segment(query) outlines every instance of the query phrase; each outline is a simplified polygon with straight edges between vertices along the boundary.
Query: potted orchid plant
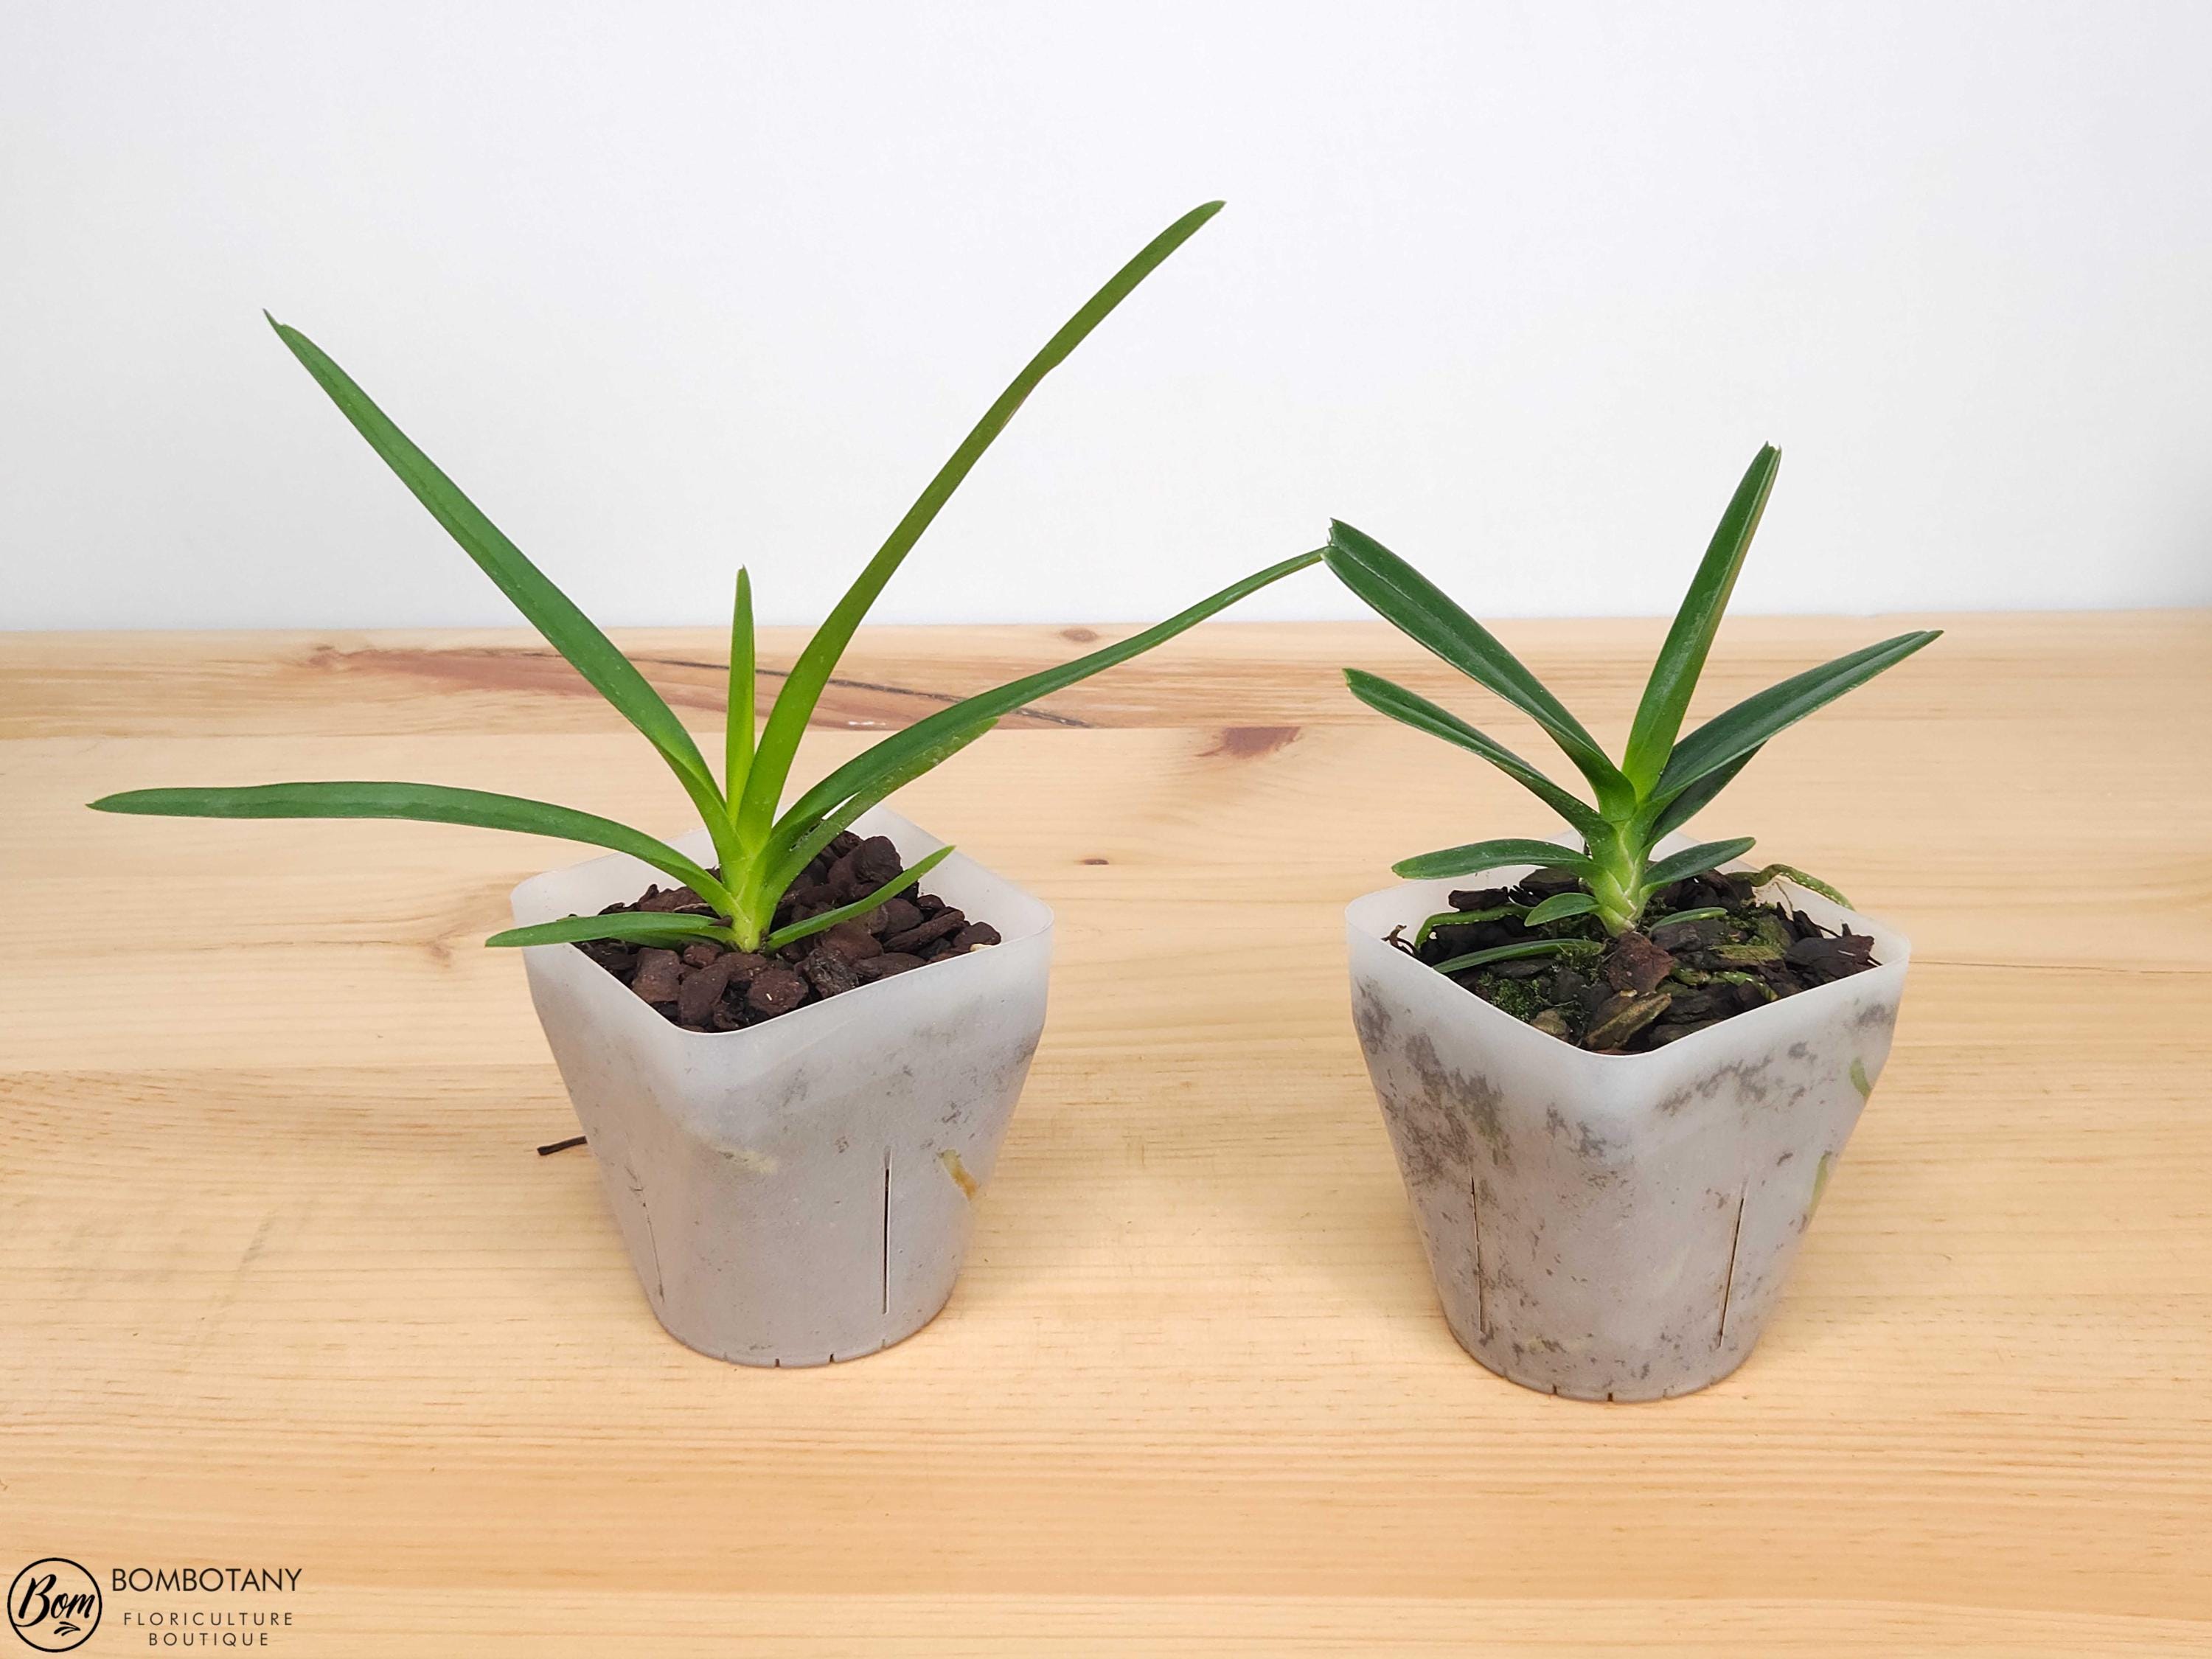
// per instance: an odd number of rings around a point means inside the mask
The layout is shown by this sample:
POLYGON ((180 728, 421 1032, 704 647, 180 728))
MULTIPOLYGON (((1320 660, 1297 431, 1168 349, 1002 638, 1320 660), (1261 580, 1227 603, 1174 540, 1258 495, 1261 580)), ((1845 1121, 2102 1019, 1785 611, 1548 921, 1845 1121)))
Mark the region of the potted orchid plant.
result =
POLYGON ((701 827, 672 841, 568 806, 467 789, 404 782, 317 782, 137 790, 93 802, 102 811, 222 817, 402 818, 497 828, 591 844, 610 855, 526 880, 513 894, 514 925, 487 943, 521 950, 534 1002, 651 1307, 671 1334, 702 1352, 753 1365, 807 1365, 870 1354, 926 1325, 950 1297, 970 1232, 971 1201, 990 1174, 1043 1025, 1053 921, 1046 906, 888 809, 885 799, 1031 702, 1146 651, 1322 556, 1312 551, 1236 581, 1166 621, 1076 659, 946 706, 792 793, 790 770, 814 708, 863 617, 948 499, 1042 378, 1218 209, 1213 202, 1188 213, 1141 249, 1028 362, 924 489, 791 666, 763 721, 757 719, 755 641, 750 575, 737 572, 731 629, 728 711, 719 770, 635 666, 312 340, 270 319, 285 344, 419 501, 580 673, 653 744, 688 798, 701 827))
POLYGON ((1479 757, 1528 789, 1566 824, 1559 839, 1487 839, 1405 859, 1393 867, 1407 884, 1359 898, 1346 912, 1355 1023, 1450 1329, 1482 1364, 1528 1387, 1584 1399, 1643 1400, 1700 1389, 1735 1370, 1758 1340, 1826 1178, 1887 1057, 1910 951, 1903 935, 1856 912, 1832 886, 1783 864, 1745 869, 1749 836, 1690 842, 1680 833, 1779 732, 1931 643, 1935 631, 1903 633, 1782 681, 1684 733, 1687 708, 1771 491, 1780 458, 1771 447, 1756 456, 1727 509, 1662 647, 1618 761, 1498 640, 1405 561, 1349 525, 1332 527, 1328 563, 1378 615, 1535 722, 1583 777, 1585 799, 1454 713, 1376 674, 1346 670, 1352 692, 1376 711, 1479 757))

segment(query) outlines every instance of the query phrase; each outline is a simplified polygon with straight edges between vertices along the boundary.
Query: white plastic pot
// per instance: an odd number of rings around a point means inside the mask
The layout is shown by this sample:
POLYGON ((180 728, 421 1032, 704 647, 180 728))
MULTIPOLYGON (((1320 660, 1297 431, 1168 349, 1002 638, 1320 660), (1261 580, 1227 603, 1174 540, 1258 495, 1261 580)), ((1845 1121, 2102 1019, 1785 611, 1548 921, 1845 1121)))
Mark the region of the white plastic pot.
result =
POLYGON ((1354 1020, 1449 1328, 1463 1347, 1491 1370, 1532 1389, 1586 1400, 1642 1401, 1692 1392, 1728 1376, 1747 1357, 1773 1310, 1802 1236, 1889 1050, 1911 949, 1904 935, 1792 885, 1789 902, 1828 927, 1872 935, 1877 968, 1735 1016, 1646 1054, 1597 1055, 1533 1029, 1384 942, 1385 934, 1447 908, 1453 888, 1510 884, 1526 870, 1396 886, 1356 900, 1346 911, 1354 1020))
MULTIPOLYGON (((874 982, 738 1032, 701 1034, 678 1028, 573 946, 532 946, 524 951, 533 1001, 650 1305, 666 1329, 686 1345, 721 1359, 757 1365, 813 1365, 871 1354, 920 1330, 949 1299, 971 1233, 971 1202, 989 1177, 1044 1024, 1053 921, 1046 905, 957 853, 926 878, 927 889, 1000 930, 1002 943, 874 982)), ((619 854, 536 877, 514 890, 513 912, 519 925, 595 912, 667 878, 619 854)), ((878 807, 852 826, 858 834, 889 836, 908 864, 942 844, 898 815, 878 807)), ((676 843, 694 858, 714 858, 703 830, 676 843)))

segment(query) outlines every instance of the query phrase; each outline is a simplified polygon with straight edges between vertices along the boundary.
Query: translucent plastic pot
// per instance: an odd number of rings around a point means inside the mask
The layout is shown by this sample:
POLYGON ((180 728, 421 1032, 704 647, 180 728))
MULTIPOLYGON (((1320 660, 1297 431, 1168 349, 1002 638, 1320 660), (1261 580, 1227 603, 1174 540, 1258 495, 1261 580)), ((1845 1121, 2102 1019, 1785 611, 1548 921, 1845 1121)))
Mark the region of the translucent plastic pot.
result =
MULTIPOLYGON (((524 951, 532 998, 647 1300, 666 1330, 690 1346, 722 1359, 756 1365, 812 1365, 872 1354, 927 1325, 950 1297, 971 1234, 972 1200, 989 1177, 1044 1024, 1053 921, 1047 906, 956 852, 926 878, 927 889, 1000 930, 1002 943, 885 979, 739 1031, 702 1035, 676 1027, 573 946, 538 946, 524 951)), ((514 890, 512 909, 519 925, 598 911, 666 878, 618 854, 538 876, 514 890)), ((857 834, 889 836, 908 864, 942 844, 898 815, 879 807, 854 824, 857 834)), ((714 858, 703 830, 676 843, 694 858, 714 858)))
MULTIPOLYGON (((1597 1055, 1534 1030, 1382 941, 1394 925, 1412 929, 1476 878, 1403 884, 1358 899, 1346 911, 1354 1020, 1449 1326, 1461 1344, 1488 1369, 1532 1389, 1588 1400, 1642 1401, 1691 1392, 1725 1377, 1748 1357, 1770 1316, 1824 1186, 1887 1055, 1909 959, 1909 940, 1892 929, 1792 886, 1789 901, 1825 926, 1873 936, 1877 968, 1741 1014, 1646 1054, 1597 1055)), ((1510 884, 1526 871, 1496 871, 1478 878, 1482 886, 1510 884)))

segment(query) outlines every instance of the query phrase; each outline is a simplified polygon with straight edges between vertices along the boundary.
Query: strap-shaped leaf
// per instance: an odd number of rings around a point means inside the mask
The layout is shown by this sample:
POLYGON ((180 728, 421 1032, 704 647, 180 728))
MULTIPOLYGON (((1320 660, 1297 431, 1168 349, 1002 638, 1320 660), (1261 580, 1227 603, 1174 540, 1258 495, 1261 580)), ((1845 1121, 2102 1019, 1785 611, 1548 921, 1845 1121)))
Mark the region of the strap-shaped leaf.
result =
POLYGON ((240 819, 393 819, 462 824, 549 836, 611 848, 630 855, 672 876, 718 907, 729 903, 729 893, 705 869, 672 846, 623 823, 570 808, 508 795, 417 783, 331 781, 221 787, 153 788, 109 795, 89 804, 94 810, 131 814, 240 819))
POLYGON ((1393 866, 1394 873, 1409 879, 1429 879, 1455 877, 1509 866, 1528 866, 1566 870, 1584 877, 1595 872, 1591 860, 1555 842, 1528 838, 1504 838, 1443 849, 1401 860, 1393 866))
POLYGON ((1781 682, 1746 699, 1704 724, 1676 744, 1652 799, 1668 802, 1690 785, 1752 751, 1781 731, 1940 638, 1941 630, 1917 630, 1881 641, 1781 682))
POLYGON ((1552 896, 1541 901, 1528 912, 1523 925, 1532 927, 1556 920, 1595 912, 1599 908, 1598 901, 1588 892, 1571 891, 1552 896))
POLYGON ((1450 927, 1468 926, 1509 918, 1520 919, 1527 916, 1531 907, 1509 902, 1472 911, 1449 910, 1434 914, 1424 920, 1416 931, 1413 941, 1416 948, 1425 944, 1435 933, 1450 927))
POLYGON ((1623 758, 1622 769, 1641 795, 1648 795, 1662 775, 1771 490, 1779 464, 1779 452, 1771 445, 1762 447, 1737 487, 1672 624, 1647 682, 1623 758))
POLYGON ((1437 965, 1436 971, 1448 975, 1496 962, 1558 954, 1571 948, 1573 941, 1564 939, 1544 939, 1486 948, 1444 961, 1437 965))
POLYGON ((1754 749, 1699 779, 1670 799, 1656 815, 1645 838, 1645 845, 1653 844, 1684 825, 1723 791, 1759 751, 1754 749))
POLYGON ((860 900, 792 923, 767 935, 761 946, 763 952, 774 952, 792 943, 846 921, 858 919, 915 884, 955 849, 950 845, 941 847, 908 866, 899 875, 860 900))
POLYGON ((1686 878, 1703 873, 1744 855, 1754 844, 1753 838, 1743 837, 1696 845, 1670 855, 1647 866, 1638 884, 1645 890, 1655 891, 1686 878))
POLYGON ((774 817, 793 757, 818 698, 861 620, 915 544, 1031 392, 1149 275, 1223 207, 1217 200, 1188 212, 1141 249, 1055 333, 1004 390, 932 480, 804 648, 776 696, 749 777, 740 811, 743 819, 764 823, 774 817))
POLYGON ((659 694, 580 609, 562 592, 385 414, 339 366, 301 332, 271 319, 272 328, 351 423, 436 520, 555 648, 660 752, 710 824, 717 822, 720 793, 696 744, 659 694))
POLYGON ((751 761, 755 739, 757 668, 753 605, 748 570, 741 566, 737 574, 733 600, 726 719, 725 781, 726 799, 734 803, 740 799, 751 761))
MULTIPOLYGON (((899 766, 868 779, 854 794, 786 847, 779 848, 773 839, 766 853, 765 875, 745 900, 757 915, 771 915, 775 902, 817 854, 859 816, 975 741, 999 723, 994 715, 949 733, 939 741, 908 754, 899 766)), ((778 824, 777 836, 788 833, 785 824, 778 824)))
POLYGON ((1288 559, 1245 577, 1159 623, 1072 661, 1026 676, 945 708, 885 739, 830 772, 795 801, 778 823, 811 822, 867 787, 871 780, 902 769, 909 758, 981 720, 1010 714, 1030 703, 1146 653, 1261 588, 1320 562, 1323 555, 1318 550, 1288 559))
POLYGON ((647 945, 671 947, 708 939, 732 946, 738 942, 731 929, 711 918, 693 914, 627 912, 608 915, 575 916, 506 930, 487 938, 486 946, 511 947, 609 939, 647 945))
POLYGON ((1413 566, 1365 533, 1340 521, 1332 523, 1327 558, 1333 573, 1383 619, 1537 721, 1589 780, 1602 810, 1615 811, 1627 806, 1632 793, 1626 781, 1580 723, 1508 648, 1413 566))
POLYGON ((1595 811, 1508 749, 1434 702, 1383 678, 1358 668, 1343 670, 1351 692, 1369 707, 1408 726, 1449 742, 1481 757, 1540 798, 1585 836, 1600 833, 1603 823, 1595 811))

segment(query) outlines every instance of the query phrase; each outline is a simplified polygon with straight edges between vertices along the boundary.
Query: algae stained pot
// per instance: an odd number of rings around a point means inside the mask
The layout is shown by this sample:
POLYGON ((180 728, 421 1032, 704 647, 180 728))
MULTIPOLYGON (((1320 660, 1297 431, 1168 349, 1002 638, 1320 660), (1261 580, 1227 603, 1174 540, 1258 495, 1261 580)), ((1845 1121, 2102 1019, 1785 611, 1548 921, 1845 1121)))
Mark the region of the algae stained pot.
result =
MULTIPOLYGON (((647 1300, 666 1330, 690 1346, 722 1359, 757 1365, 812 1365, 870 1354, 920 1330, 948 1301, 972 1232, 971 1203, 991 1173, 1045 1020, 1053 917, 1042 902, 956 853, 931 872, 929 890, 1001 932, 1002 943, 878 981, 738 1031, 702 1035, 673 1025, 580 951, 565 945, 524 951, 533 1000, 647 1300)), ((512 906, 518 925, 540 922, 632 900, 659 872, 619 854, 537 877, 516 888, 512 906)), ((941 844, 896 814, 878 807, 855 821, 857 834, 889 836, 908 865, 941 844)), ((689 855, 710 860, 712 848, 703 830, 675 843, 689 855)))
MULTIPOLYGON (((1588 1400, 1641 1401, 1692 1392, 1724 1377, 1746 1359, 1766 1323, 1823 1188, 1888 1053, 1910 951, 1904 936, 1793 885, 1789 902, 1827 927, 1872 935, 1878 967, 1741 1014, 1645 1054, 1597 1055, 1536 1030, 1384 942, 1387 933, 1443 909, 1459 880, 1407 884, 1359 898, 1346 910, 1354 1020, 1449 1326, 1462 1346, 1490 1370, 1532 1389, 1588 1400)), ((1485 884, 1516 881, 1523 872, 1486 872, 1485 884)))

